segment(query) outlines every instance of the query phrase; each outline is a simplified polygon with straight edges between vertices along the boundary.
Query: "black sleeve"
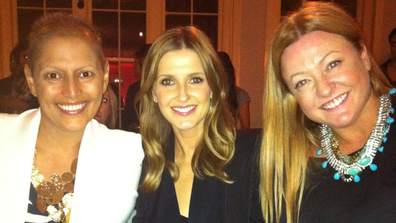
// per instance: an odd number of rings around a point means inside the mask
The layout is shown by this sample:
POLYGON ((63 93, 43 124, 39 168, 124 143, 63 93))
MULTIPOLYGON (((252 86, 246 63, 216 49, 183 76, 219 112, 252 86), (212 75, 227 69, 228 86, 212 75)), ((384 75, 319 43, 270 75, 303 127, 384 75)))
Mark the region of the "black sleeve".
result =
POLYGON ((140 89, 140 81, 129 86, 125 100, 125 106, 122 115, 122 129, 128 131, 131 124, 135 122, 137 125, 139 122, 138 116, 137 114, 134 105, 134 99, 140 89))

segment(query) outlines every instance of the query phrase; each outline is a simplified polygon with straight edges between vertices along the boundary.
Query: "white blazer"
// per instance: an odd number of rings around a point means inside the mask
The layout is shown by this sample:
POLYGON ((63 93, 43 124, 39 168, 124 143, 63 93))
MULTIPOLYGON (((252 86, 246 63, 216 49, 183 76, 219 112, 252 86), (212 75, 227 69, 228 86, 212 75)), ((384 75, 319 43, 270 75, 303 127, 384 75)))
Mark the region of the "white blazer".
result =
MULTIPOLYGON (((119 130, 110 130, 93 119, 87 125, 83 136, 79 153, 72 211, 71 212, 70 221, 75 223, 88 222, 119 223, 129 221, 138 195, 137 190, 144 155, 140 135, 119 130)), ((27 213, 30 184, 30 178, 37 135, 41 116, 39 108, 22 113, 20 116, 4 114, 0 114, 0 222, 14 223, 24 223, 27 213)))

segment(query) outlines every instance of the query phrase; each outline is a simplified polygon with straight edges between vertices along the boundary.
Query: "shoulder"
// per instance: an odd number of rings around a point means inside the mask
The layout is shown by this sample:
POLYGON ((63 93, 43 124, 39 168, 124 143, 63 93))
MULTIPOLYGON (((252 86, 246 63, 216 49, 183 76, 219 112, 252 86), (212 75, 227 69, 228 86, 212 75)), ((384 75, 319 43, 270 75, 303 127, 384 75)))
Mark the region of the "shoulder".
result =
POLYGON ((8 83, 12 82, 12 76, 10 76, 0 79, 0 86, 2 86, 2 84, 10 84, 8 83))
POLYGON ((33 119, 33 118, 36 114, 37 109, 32 109, 34 110, 29 110, 24 112, 21 114, 12 114, 0 113, 0 129, 7 128, 8 128, 11 126, 13 126, 21 124, 25 124, 33 119))
POLYGON ((237 172, 243 171, 243 169, 251 169, 253 164, 257 161, 261 143, 261 139, 262 131, 261 129, 248 129, 244 130, 238 130, 235 142, 235 152, 232 160, 231 160, 229 168, 230 168, 237 172))
POLYGON ((239 87, 237 87, 237 96, 239 100, 242 100, 247 102, 250 101, 250 97, 246 90, 243 89, 239 87))
POLYGON ((260 146, 261 142, 262 129, 246 129, 242 130, 237 130, 236 138, 235 143, 236 150, 238 150, 251 151, 260 146))
POLYGON ((20 115, 14 114, 12 114, 0 113, 0 123, 6 123, 11 121, 18 117, 20 115))
POLYGON ((105 125, 99 124, 95 119, 90 122, 92 133, 88 134, 87 138, 93 137, 97 140, 98 145, 106 150, 106 149, 110 149, 114 151, 114 155, 120 157, 120 155, 124 155, 131 159, 142 159, 144 155, 142 144, 141 135, 136 133, 124 131, 125 130, 112 129, 108 129, 105 125))
POLYGON ((126 92, 131 92, 138 91, 140 88, 140 81, 138 81, 132 84, 128 87, 128 91, 126 92))
MULTIPOLYGON (((13 115, 2 113, 0 113, 0 134, 4 136, 8 131, 9 133, 9 128, 15 126, 15 121, 18 117, 18 115, 13 115)), ((1 135, 0 138, 2 138, 1 135)))
POLYGON ((388 59, 388 60, 381 64, 380 67, 382 68, 386 68, 388 65, 392 60, 393 59, 388 59))

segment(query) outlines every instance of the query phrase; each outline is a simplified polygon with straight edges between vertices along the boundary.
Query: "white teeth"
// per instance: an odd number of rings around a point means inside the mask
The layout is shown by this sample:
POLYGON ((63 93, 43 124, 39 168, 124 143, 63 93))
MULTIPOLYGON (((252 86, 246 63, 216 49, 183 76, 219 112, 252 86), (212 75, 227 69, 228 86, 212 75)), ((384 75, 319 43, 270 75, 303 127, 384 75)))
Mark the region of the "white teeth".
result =
POLYGON ((197 106, 190 106, 186 107, 181 107, 183 108, 179 107, 173 107, 172 109, 177 111, 180 112, 184 113, 189 111, 196 107, 197 106))
POLYGON ((331 103, 324 106, 322 106, 322 108, 327 109, 332 109, 340 105, 345 99, 347 95, 347 93, 343 94, 339 99, 334 99, 332 103, 331 101, 331 103))
POLYGON ((85 103, 81 103, 83 104, 75 105, 62 105, 58 104, 58 107, 62 109, 63 110, 69 111, 73 111, 81 109, 87 104, 85 103))

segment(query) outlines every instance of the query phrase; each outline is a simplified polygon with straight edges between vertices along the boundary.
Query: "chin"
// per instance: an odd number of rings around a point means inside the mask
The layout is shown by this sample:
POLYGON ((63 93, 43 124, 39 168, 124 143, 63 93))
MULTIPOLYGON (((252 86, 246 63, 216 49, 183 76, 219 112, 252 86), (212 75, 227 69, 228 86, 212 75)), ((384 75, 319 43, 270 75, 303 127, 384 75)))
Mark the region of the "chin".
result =
POLYGON ((332 128, 344 128, 348 127, 353 124, 350 120, 337 120, 339 121, 329 122, 327 125, 332 128))
POLYGON ((86 125, 89 123, 86 121, 80 121, 82 122, 68 123, 64 125, 64 129, 68 130, 72 132, 77 131, 82 131, 80 130, 84 131, 86 127, 86 125))

